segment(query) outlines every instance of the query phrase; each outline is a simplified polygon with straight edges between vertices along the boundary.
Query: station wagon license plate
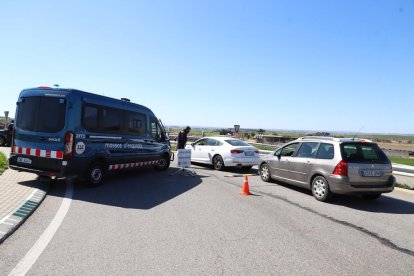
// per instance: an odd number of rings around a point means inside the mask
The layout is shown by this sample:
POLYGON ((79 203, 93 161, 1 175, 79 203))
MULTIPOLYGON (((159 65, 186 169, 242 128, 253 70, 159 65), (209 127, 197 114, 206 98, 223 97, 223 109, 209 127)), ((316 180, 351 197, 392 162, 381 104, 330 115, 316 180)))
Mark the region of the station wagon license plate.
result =
POLYGON ((254 152, 252 151, 246 151, 245 154, 245 156, 254 156, 254 152))
POLYGON ((365 177, 379 177, 383 176, 383 171, 379 170, 362 170, 361 173, 362 176, 365 177))

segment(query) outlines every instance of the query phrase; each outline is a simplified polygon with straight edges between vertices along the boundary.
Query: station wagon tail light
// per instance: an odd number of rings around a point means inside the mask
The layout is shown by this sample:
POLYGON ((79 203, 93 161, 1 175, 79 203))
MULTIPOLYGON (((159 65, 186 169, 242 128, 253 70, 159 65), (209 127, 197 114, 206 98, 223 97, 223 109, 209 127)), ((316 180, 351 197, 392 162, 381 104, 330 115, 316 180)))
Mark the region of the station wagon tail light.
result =
POLYGON ((239 154, 245 152, 242 150, 231 150, 231 154, 239 154))
POLYGON ((73 133, 69 131, 70 132, 66 132, 65 137, 64 158, 72 158, 73 156, 73 149, 74 139, 74 135, 73 133))
POLYGON ((333 169, 333 174, 336 175, 344 176, 348 176, 348 163, 342 160, 336 165, 336 166, 334 170, 333 169))

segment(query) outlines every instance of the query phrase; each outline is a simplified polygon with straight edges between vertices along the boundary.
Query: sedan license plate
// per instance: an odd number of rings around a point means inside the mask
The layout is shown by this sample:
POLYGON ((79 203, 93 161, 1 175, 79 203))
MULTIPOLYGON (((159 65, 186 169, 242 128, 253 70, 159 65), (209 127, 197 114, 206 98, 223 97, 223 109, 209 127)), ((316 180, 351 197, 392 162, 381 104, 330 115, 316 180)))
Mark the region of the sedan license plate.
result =
POLYGON ((28 158, 18 157, 17 160, 17 162, 27 164, 31 164, 32 162, 32 160, 28 158))
POLYGON ((362 176, 365 177, 379 177, 383 176, 383 171, 379 170, 362 170, 361 173, 362 176))
POLYGON ((246 151, 245 154, 245 156, 254 156, 254 152, 252 151, 246 151))

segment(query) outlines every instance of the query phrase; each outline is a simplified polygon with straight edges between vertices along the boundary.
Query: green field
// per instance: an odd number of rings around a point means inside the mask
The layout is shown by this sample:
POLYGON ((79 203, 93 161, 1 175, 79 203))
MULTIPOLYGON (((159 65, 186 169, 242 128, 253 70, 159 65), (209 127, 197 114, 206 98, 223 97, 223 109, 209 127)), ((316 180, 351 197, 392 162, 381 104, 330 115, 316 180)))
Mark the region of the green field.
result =
POLYGON ((7 168, 8 164, 7 162, 7 158, 4 154, 0 152, 0 176, 7 168))
POLYGON ((395 157, 389 157, 390 160, 394 163, 405 165, 407 165, 414 166, 414 159, 405 158, 395 157))

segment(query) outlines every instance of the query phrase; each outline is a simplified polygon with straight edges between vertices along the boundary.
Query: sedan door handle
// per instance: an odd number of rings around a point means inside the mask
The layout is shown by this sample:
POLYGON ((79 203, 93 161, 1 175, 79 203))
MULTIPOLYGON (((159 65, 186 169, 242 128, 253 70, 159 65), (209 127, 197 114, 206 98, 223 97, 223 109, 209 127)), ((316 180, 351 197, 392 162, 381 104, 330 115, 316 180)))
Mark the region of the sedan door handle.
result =
POLYGON ((309 161, 305 162, 308 164, 306 165, 311 165, 311 162, 309 161))

